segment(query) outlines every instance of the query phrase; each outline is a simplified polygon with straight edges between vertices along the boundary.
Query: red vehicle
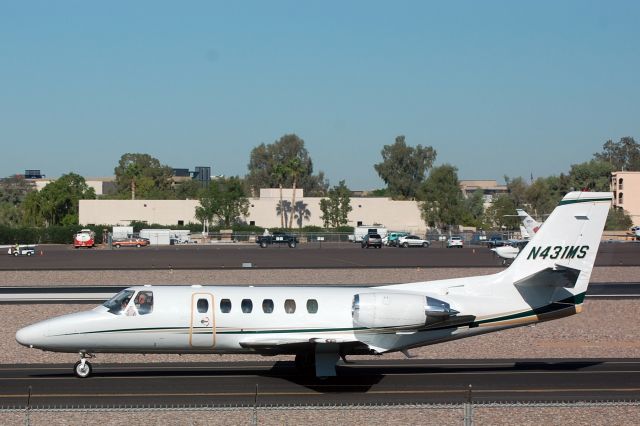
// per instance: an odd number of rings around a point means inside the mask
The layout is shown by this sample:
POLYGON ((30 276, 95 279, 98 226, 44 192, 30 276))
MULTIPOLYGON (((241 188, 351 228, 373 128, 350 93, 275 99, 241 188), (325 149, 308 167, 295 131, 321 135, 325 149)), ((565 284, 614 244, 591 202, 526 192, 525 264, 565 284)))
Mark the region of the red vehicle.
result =
POLYGON ((74 248, 85 247, 90 248, 95 246, 95 234, 92 230, 88 229, 81 229, 78 233, 74 235, 74 248))
POLYGON ((117 248, 124 247, 143 247, 149 245, 149 240, 145 238, 136 238, 132 237, 132 238, 117 239, 112 242, 112 245, 117 248))

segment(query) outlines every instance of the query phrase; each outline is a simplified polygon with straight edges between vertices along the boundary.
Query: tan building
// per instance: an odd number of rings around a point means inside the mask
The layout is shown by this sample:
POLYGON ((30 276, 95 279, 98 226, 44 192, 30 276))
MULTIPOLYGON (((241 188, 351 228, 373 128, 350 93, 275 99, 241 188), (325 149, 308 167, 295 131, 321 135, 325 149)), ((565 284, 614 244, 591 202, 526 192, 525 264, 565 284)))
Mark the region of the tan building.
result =
MULTIPOLYGON (((116 225, 126 225, 135 220, 169 226, 178 224, 199 223, 195 217, 195 209, 199 204, 199 200, 80 200, 79 211, 79 224, 84 225, 93 224, 116 225)), ((427 230, 417 201, 397 201, 387 198, 351 197, 352 210, 348 217, 350 226, 381 224, 392 230, 402 230, 422 234, 427 230)), ((279 213, 279 189, 261 189, 259 198, 250 198, 249 216, 243 218, 247 223, 267 228, 281 227, 281 219, 279 213)), ((323 226, 322 215, 320 208, 320 197, 304 197, 303 189, 297 189, 294 219, 294 228, 310 225, 323 226)), ((292 189, 283 189, 283 200, 289 207, 291 202, 292 189)))
POLYGON ((611 180, 611 190, 614 194, 613 199, 613 204, 614 208, 620 208, 625 210, 630 216, 633 222, 634 226, 640 226, 640 172, 636 171, 619 171, 612 173, 611 180))
MULTIPOLYGON (((86 184, 94 189, 96 195, 99 196, 107 194, 111 194, 115 192, 115 177, 102 177, 92 178, 90 177, 85 179, 86 184)), ((57 179, 43 178, 38 178, 36 179, 25 179, 32 183, 37 191, 41 190, 47 185, 57 179)))

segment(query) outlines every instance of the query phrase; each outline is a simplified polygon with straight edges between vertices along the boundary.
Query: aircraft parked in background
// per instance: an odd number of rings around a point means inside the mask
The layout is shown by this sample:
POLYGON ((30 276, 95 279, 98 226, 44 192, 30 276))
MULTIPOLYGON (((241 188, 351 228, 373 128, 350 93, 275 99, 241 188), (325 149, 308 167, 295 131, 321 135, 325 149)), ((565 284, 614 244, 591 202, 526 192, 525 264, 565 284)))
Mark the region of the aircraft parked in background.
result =
POLYGON ((502 259, 504 264, 509 260, 515 259, 522 250, 527 244, 532 236, 536 234, 542 225, 542 223, 538 222, 530 216, 527 212, 522 209, 516 209, 518 217, 522 220, 522 224, 520 227, 522 239, 516 240, 509 240, 504 246, 498 247, 492 249, 496 255, 502 259))
POLYGON ((372 287, 298 286, 139 286, 127 288, 103 304, 91 310, 48 319, 21 329, 15 335, 21 345, 46 351, 77 353, 81 356, 73 369, 78 377, 88 377, 93 369, 87 359, 97 353, 127 353, 220 354, 245 353, 266 355, 295 354, 297 367, 318 376, 334 376, 338 360, 349 355, 380 354, 400 351, 407 355, 410 349, 572 315, 581 311, 612 197, 611 193, 572 192, 566 195, 523 251, 506 270, 491 275, 372 287))

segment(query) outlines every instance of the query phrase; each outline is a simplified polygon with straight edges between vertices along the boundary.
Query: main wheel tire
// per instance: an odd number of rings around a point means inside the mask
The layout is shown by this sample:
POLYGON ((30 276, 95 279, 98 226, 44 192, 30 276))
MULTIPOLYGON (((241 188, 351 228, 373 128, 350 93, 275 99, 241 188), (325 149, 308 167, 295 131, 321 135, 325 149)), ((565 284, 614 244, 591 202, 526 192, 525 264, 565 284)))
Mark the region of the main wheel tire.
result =
POLYGON ((77 377, 82 378, 84 378, 89 377, 92 371, 92 367, 91 364, 87 361, 85 361, 84 366, 83 368, 81 361, 79 361, 75 364, 74 368, 74 372, 77 377))

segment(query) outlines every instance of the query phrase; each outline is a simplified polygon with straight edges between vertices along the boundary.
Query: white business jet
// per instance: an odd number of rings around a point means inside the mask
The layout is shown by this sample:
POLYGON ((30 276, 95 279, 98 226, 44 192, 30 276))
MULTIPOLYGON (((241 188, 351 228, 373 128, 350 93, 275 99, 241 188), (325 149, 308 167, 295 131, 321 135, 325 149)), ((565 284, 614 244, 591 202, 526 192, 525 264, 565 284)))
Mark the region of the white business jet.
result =
POLYGON ((16 334, 17 341, 24 346, 49 351, 79 353, 80 359, 73 369, 78 377, 88 377, 93 369, 87 359, 97 353, 134 353, 213 354, 250 353, 266 355, 295 354, 297 366, 318 376, 334 376, 338 359, 354 354, 381 354, 400 351, 408 355, 408 349, 568 316, 581 311, 612 196, 608 193, 573 192, 566 195, 520 256, 504 271, 491 275, 373 287, 295 286, 244 287, 234 286, 142 286, 125 289, 103 304, 91 310, 53 318, 20 329, 16 334))
POLYGON ((515 259, 528 243, 532 236, 536 234, 542 225, 543 224, 532 218, 527 212, 522 209, 516 209, 517 215, 522 220, 522 225, 520 226, 522 239, 516 240, 510 240, 503 246, 491 249, 496 255, 502 259, 503 264, 506 264, 510 260, 515 259))

